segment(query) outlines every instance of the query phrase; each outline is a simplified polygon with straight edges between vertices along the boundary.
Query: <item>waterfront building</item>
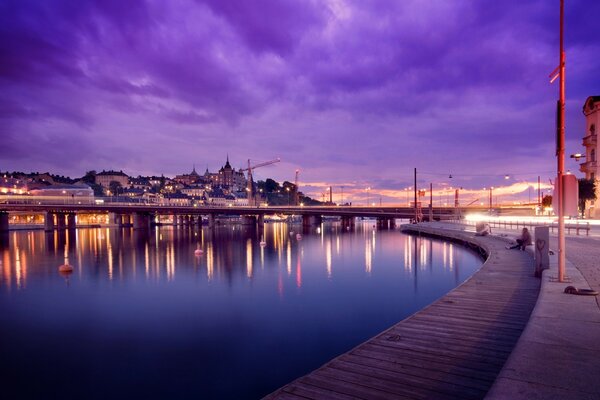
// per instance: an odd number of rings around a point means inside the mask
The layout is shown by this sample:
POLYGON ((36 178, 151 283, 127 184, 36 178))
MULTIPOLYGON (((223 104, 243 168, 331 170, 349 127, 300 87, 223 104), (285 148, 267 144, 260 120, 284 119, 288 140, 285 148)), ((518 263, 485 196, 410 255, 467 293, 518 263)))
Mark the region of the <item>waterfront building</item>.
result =
POLYGON ((113 170, 105 171, 104 170, 101 172, 96 174, 96 183, 104 188, 109 188, 112 181, 116 181, 123 187, 127 187, 129 182, 129 178, 126 174, 121 171, 111 171, 113 170))
POLYGON ((191 206, 191 198, 181 193, 171 193, 163 196, 159 199, 159 203, 163 205, 180 206, 191 206))
MULTIPOLYGON (((585 173, 585 179, 596 180, 596 196, 600 199, 600 189, 598 179, 598 165, 597 161, 598 153, 598 144, 597 135, 600 128, 600 96, 591 96, 586 99, 583 108, 583 113, 586 119, 586 129, 582 143, 585 148, 585 155, 584 162, 580 164, 580 171, 585 173)), ((594 218, 600 217, 600 207, 596 208, 594 201, 588 201, 586 207, 588 216, 594 218)))
POLYGON ((91 201, 94 196, 94 192, 92 188, 85 184, 54 184, 56 185, 42 186, 29 189, 29 194, 33 196, 46 196, 57 197, 76 198, 79 200, 91 201))

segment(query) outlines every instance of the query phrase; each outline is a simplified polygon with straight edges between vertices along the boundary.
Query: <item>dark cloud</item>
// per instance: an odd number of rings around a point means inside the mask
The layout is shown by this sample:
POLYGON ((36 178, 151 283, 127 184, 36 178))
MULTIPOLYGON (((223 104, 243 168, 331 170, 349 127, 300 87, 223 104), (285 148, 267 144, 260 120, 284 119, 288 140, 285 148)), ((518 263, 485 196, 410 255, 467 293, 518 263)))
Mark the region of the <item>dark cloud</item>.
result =
MULTIPOLYGON (((82 174, 75 168, 103 168, 86 164, 85 156, 116 168, 135 168, 139 172, 175 174, 196 164, 220 162, 221 154, 237 154, 239 159, 268 159, 278 156, 290 163, 289 170, 301 167, 307 180, 376 182, 397 189, 413 166, 455 171, 470 158, 490 171, 512 169, 547 170, 553 168, 553 116, 557 87, 549 85, 547 76, 558 62, 558 4, 546 1, 464 1, 443 2, 364 0, 294 1, 290 0, 60 1, 7 0, 0 3, 0 156, 20 170, 52 165, 58 159, 68 160, 57 166, 61 173, 82 174)), ((567 2, 567 97, 567 134, 582 137, 581 104, 588 95, 600 94, 600 46, 594 36, 600 3, 577 0, 567 2)), ((283 178, 289 179, 290 172, 281 172, 283 178)))

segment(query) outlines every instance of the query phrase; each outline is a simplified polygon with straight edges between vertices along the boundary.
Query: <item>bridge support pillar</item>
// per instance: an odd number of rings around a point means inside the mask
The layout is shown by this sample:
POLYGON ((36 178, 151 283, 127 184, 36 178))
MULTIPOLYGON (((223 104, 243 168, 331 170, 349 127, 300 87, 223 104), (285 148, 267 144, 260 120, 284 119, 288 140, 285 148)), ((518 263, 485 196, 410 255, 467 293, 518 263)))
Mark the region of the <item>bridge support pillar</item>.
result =
POLYGON ((174 226, 178 225, 177 224, 177 215, 175 214, 174 213, 171 217, 173 227, 174 226))
POLYGON ((177 216, 178 224, 178 225, 182 226, 184 223, 184 216, 180 215, 177 216))
POLYGON ((341 219, 341 224, 342 228, 347 230, 349 229, 353 229, 355 226, 355 218, 353 217, 343 216, 341 219))
POLYGON ((133 214, 133 220, 134 218, 133 225, 134 229, 140 230, 145 229, 149 229, 150 225, 150 214, 142 212, 138 212, 138 213, 133 214))
POLYGON ((67 229, 66 228, 66 214, 64 213, 56 213, 56 229, 61 230, 67 229))
POLYGON ((396 223, 396 219, 394 218, 390 218, 389 221, 389 228, 391 229, 395 229, 397 225, 396 223))
POLYGON ((257 221, 257 219, 255 216, 251 215, 243 215, 242 218, 242 225, 248 226, 252 225, 256 225, 257 221))
POLYGON ((67 228, 70 229, 76 229, 76 214, 74 213, 69 213, 66 215, 67 219, 67 228))
POLYGON ((305 227, 317 226, 321 224, 322 222, 322 216, 320 215, 303 215, 302 220, 304 228, 305 227))
POLYGON ((46 212, 44 218, 45 227, 45 231, 53 231, 55 228, 54 217, 54 213, 50 212, 46 212))
POLYGON ((8 232, 9 228, 9 216, 8 212, 0 212, 0 233, 8 232))
POLYGON ((208 224, 209 228, 214 228, 216 224, 216 218, 215 214, 212 214, 212 213, 208 215, 208 224))
POLYGON ((264 214, 261 214, 257 216, 257 224, 259 228, 262 228, 264 225, 264 214))
POLYGON ((115 225, 118 227, 122 227, 123 223, 123 218, 122 214, 114 213, 109 213, 109 224, 111 225, 115 225))

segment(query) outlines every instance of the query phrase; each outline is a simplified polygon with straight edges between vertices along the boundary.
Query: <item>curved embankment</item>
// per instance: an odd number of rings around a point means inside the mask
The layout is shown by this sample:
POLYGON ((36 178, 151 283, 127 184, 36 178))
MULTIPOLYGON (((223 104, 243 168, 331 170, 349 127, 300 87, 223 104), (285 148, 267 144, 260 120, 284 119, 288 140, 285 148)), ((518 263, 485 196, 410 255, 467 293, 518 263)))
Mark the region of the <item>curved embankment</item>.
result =
POLYGON ((309 374, 298 379, 267 396, 266 399, 402 399, 410 398, 435 399, 479 399, 485 396, 514 347, 528 321, 537 299, 541 282, 533 276, 533 260, 527 252, 505 250, 506 241, 493 237, 475 237, 472 233, 434 228, 421 224, 402 227, 402 231, 455 241, 479 250, 487 258, 480 270, 464 283, 427 307, 309 374))

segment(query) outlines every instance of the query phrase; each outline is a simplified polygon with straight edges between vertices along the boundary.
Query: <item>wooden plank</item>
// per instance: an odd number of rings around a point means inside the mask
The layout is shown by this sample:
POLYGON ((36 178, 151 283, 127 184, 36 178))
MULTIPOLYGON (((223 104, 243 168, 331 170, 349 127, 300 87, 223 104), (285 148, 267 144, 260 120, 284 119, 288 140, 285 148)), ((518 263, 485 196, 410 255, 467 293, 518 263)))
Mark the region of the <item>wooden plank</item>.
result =
POLYGON ((329 368, 317 370, 313 374, 326 378, 338 380, 350 384, 361 385, 370 390, 385 393, 391 398, 398 396, 402 398, 421 399, 441 398, 458 399, 460 398, 449 394, 447 395, 433 391, 428 388, 422 387, 420 388, 375 377, 362 372, 355 372, 329 367, 329 368))
POLYGON ((443 362, 446 360, 439 360, 435 358, 423 360, 423 359, 407 352, 397 355, 390 351, 380 351, 364 348, 360 348, 352 352, 353 355, 385 361, 399 365, 403 365, 417 367, 425 373, 428 371, 433 371, 446 372, 460 376, 464 376, 490 383, 495 379, 495 374, 487 372, 477 367, 469 368, 463 367, 458 365, 454 362, 443 362))
MULTIPOLYGON (((428 365, 427 369, 413 366, 402 363, 392 362, 376 358, 366 357, 355 353, 346 355, 341 359, 331 362, 334 367, 336 362, 351 363, 396 374, 400 374, 400 376, 394 377, 394 381, 400 382, 405 378, 413 382, 417 382, 417 386, 424 383, 432 381, 438 381, 442 383, 456 386, 461 392, 466 388, 486 391, 489 387, 489 381, 483 381, 476 379, 472 379, 464 375, 453 374, 447 371, 441 371, 428 365)), ((377 375, 383 375, 381 372, 377 375)))
POLYGON ((501 366, 497 364, 491 363, 488 360, 482 361, 471 359, 464 356, 458 358, 454 356, 438 354, 428 351, 424 351, 413 347, 399 348, 391 347, 384 345, 380 345, 371 341, 359 347, 362 350, 369 350, 378 351, 382 353, 395 355, 398 360, 412 359, 417 360, 422 360, 427 363, 424 368, 429 364, 439 363, 453 366, 457 366, 468 369, 474 369, 486 373, 492 373, 501 366))
POLYGON ((299 382, 316 387, 333 391, 362 399, 377 400, 386 400, 390 399, 395 400, 406 400, 411 399, 411 397, 394 394, 389 392, 366 386, 363 384, 358 384, 335 378, 322 373, 326 369, 319 369, 308 375, 299 379, 299 382))
POLYGON ((319 399, 342 400, 350 400, 361 399, 358 397, 352 396, 341 393, 335 391, 324 389, 314 386, 302 383, 296 381, 287 386, 282 389, 284 392, 289 393, 296 395, 301 396, 308 399, 319 399))

